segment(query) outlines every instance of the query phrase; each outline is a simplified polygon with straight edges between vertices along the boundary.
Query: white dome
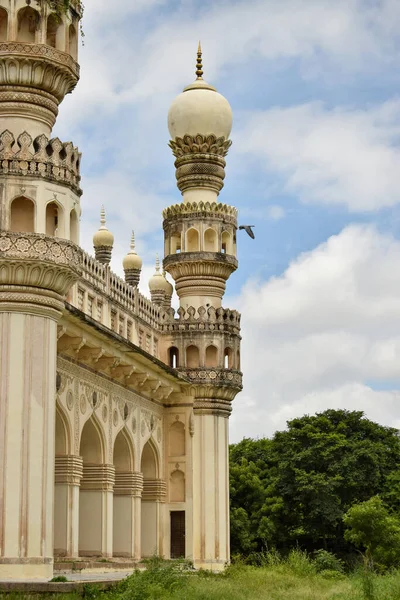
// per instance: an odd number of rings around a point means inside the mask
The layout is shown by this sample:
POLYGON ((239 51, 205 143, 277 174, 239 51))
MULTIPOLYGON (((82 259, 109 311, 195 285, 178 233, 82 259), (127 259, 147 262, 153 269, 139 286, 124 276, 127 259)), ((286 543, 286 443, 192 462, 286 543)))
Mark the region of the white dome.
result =
POLYGON ((228 101, 213 88, 201 80, 198 80, 175 98, 169 110, 168 119, 168 127, 172 141, 177 137, 183 138, 184 135, 194 136, 200 134, 205 136, 213 134, 217 137, 224 137, 228 140, 232 127, 232 111, 228 101))
POLYGON ((124 257, 123 262, 123 267, 125 271, 133 269, 142 269, 142 260, 136 252, 135 249, 135 238, 134 231, 132 231, 130 250, 130 252, 124 257))

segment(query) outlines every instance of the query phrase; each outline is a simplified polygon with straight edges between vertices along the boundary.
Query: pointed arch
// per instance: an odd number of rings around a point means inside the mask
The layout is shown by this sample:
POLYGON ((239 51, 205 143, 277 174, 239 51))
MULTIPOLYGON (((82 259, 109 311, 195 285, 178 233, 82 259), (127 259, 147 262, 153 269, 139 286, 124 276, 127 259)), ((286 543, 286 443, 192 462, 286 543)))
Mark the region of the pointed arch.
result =
POLYGON ((218 246, 217 233, 213 228, 209 228, 205 230, 204 235, 204 251, 209 252, 217 252, 218 250, 218 246))
POLYGON ((171 425, 169 431, 169 457, 179 457, 184 456, 186 452, 185 445, 185 428, 184 424, 180 421, 174 421, 171 425))
POLYGON ((211 345, 206 348, 205 359, 205 366, 208 367, 217 367, 218 365, 218 349, 213 345, 211 345))
POLYGON ((170 241, 170 248, 168 253, 172 254, 179 253, 181 252, 181 248, 182 244, 181 239, 181 235, 179 232, 175 232, 171 234, 170 241))
POLYGON ((113 462, 116 472, 134 472, 134 449, 130 438, 124 427, 117 435, 115 439, 113 453, 113 462))
POLYGON ((195 368, 199 367, 200 364, 199 349, 196 345, 191 345, 186 348, 186 367, 189 368, 195 368))
POLYGON ((86 422, 81 432, 80 447, 80 455, 83 459, 83 463, 92 464, 103 464, 105 461, 105 449, 106 447, 104 437, 101 429, 93 414, 86 422))
POLYGON ((168 351, 169 366, 173 368, 178 368, 179 366, 179 350, 175 346, 171 346, 168 351))
POLYGON ((54 200, 52 200, 47 203, 46 208, 46 235, 58 237, 64 237, 64 210, 62 205, 54 200))
POLYGON ((70 240, 78 245, 79 241, 79 219, 77 213, 75 209, 73 209, 70 213, 70 240))
POLYGON ((144 480, 153 480, 159 478, 159 457, 157 449, 153 441, 149 439, 144 446, 142 451, 141 460, 141 471, 143 475, 144 480))
POLYGON ((17 35, 17 41, 27 43, 35 43, 36 39, 36 33, 38 29, 40 21, 40 14, 30 6, 26 6, 19 10, 17 20, 18 20, 17 35))
POLYGON ((67 455, 71 453, 72 441, 70 424, 67 416, 65 413, 63 408, 57 400, 56 408, 55 441, 55 452, 56 456, 67 455))
POLYGON ((4 42, 8 40, 8 14, 7 10, 2 7, 0 7, 0 42, 4 42))
POLYGON ((170 502, 185 502, 185 476, 182 470, 177 469, 171 473, 170 480, 170 502))
POLYGON ((14 199, 11 204, 10 213, 10 230, 14 232, 34 233, 35 229, 35 203, 30 199, 24 196, 21 196, 14 199))
POLYGON ((78 37, 76 28, 74 24, 69 25, 68 36, 68 40, 69 52, 73 59, 76 61, 78 57, 78 37))
POLYGON ((222 233, 221 240, 222 245, 221 248, 221 252, 227 254, 232 255, 233 253, 233 245, 232 238, 231 234, 227 231, 223 231, 222 233))
POLYGON ((186 238, 185 251, 188 252, 195 252, 200 250, 199 237, 199 233, 197 229, 192 227, 186 232, 186 238))
POLYGON ((46 39, 46 44, 51 47, 60 49, 60 32, 62 28, 62 22, 60 18, 55 13, 51 13, 47 18, 46 39))
POLYGON ((233 363, 234 361, 234 354, 231 348, 227 347, 224 351, 224 368, 229 369, 233 369, 234 367, 233 363))

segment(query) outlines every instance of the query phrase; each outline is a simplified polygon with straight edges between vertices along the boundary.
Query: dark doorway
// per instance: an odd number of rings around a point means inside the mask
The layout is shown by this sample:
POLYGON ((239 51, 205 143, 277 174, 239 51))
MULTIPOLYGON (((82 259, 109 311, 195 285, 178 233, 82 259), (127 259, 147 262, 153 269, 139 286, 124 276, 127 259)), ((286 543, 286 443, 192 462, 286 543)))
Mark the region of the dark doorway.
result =
POLYGON ((184 558, 185 556, 185 511, 171 511, 171 547, 170 551, 171 559, 184 558))

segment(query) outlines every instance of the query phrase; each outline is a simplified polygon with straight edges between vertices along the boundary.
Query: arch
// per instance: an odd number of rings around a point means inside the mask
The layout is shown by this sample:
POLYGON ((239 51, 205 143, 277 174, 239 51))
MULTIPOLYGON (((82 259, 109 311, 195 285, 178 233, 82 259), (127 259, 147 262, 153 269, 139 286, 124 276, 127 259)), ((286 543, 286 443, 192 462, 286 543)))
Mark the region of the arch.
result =
POLYGON ((239 349, 236 353, 236 367, 239 371, 240 369, 240 353, 239 349))
POLYGON ((57 203, 52 201, 47 204, 46 209, 46 235, 52 236, 56 236, 60 237, 61 232, 63 223, 63 208, 57 203))
POLYGON ((71 24, 68 31, 68 38, 69 52, 73 59, 76 61, 78 57, 78 38, 77 31, 75 25, 71 24))
POLYGON ((217 233, 214 229, 210 228, 208 228, 204 233, 204 251, 209 252, 217 252, 218 250, 217 233))
POLYGON ((229 369, 233 369, 234 367, 233 362, 234 356, 233 352, 231 348, 225 348, 224 353, 224 368, 229 369))
POLYGON ((184 424, 180 421, 174 421, 171 426, 169 432, 169 456, 174 457, 179 457, 184 456, 186 452, 185 447, 185 428, 184 424))
POLYGON ((199 367, 200 362, 199 355, 199 351, 198 347, 194 345, 191 345, 186 348, 186 367, 189 368, 195 368, 199 367))
POLYGON ((17 41, 27 43, 35 43, 36 39, 36 34, 40 21, 40 17, 39 13, 30 6, 27 6, 19 10, 18 15, 18 20, 17 41))
POLYGON ((48 17, 47 21, 46 40, 46 44, 54 48, 62 49, 60 46, 60 34, 62 22, 60 18, 55 13, 51 13, 48 17))
POLYGON ((206 348, 205 359, 205 366, 208 367, 217 367, 218 365, 218 349, 213 345, 211 345, 206 348))
POLYGON ((173 368, 177 368, 179 365, 179 349, 173 346, 169 348, 168 352, 169 366, 173 368))
POLYGON ((61 456, 69 454, 70 442, 70 428, 67 419, 63 413, 62 409, 57 405, 56 410, 55 435, 55 452, 56 456, 61 456))
POLYGON ((114 443, 113 458, 113 463, 115 467, 116 472, 132 472, 134 469, 134 454, 131 442, 127 434, 123 429, 118 434, 116 438, 114 443))
POLYGON ((190 228, 186 233, 186 240, 185 251, 188 252, 194 252, 199 251, 200 247, 199 242, 199 234, 198 230, 194 228, 190 228))
POLYGON ((70 214, 70 240, 77 244, 79 243, 79 221, 78 216, 75 209, 73 209, 70 214))
POLYGON ((83 463, 92 464, 102 464, 104 457, 104 450, 105 446, 101 432, 97 424, 92 417, 85 424, 81 433, 80 450, 80 455, 83 459, 83 463))
POLYGON ((13 232, 29 232, 33 233, 35 230, 35 205, 33 201, 23 196, 13 199, 11 206, 11 225, 10 230, 13 232))
POLYGON ((222 234, 221 241, 222 245, 221 246, 221 252, 223 253, 232 255, 233 253, 233 247, 232 238, 231 234, 227 231, 224 231, 222 234))
POLYGON ((176 232, 171 235, 170 240, 170 252, 171 254, 180 253, 181 251, 181 234, 177 232, 176 232))
POLYGON ((170 502, 185 502, 185 477, 184 473, 180 470, 176 470, 171 473, 170 479, 170 502))
POLYGON ((5 9, 0 7, 0 42, 4 42, 7 41, 8 37, 8 13, 5 9))
POLYGON ((143 475, 144 480, 153 480, 158 478, 159 468, 157 452, 150 439, 145 445, 142 452, 141 461, 141 471, 143 475))

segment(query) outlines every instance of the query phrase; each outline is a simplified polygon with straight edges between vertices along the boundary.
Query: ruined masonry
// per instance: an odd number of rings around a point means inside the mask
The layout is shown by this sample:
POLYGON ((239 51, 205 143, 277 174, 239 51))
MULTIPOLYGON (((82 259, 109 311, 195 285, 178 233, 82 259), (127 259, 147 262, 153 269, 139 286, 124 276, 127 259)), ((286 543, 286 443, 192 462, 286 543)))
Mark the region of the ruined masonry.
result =
POLYGON ((81 204, 80 172, 81 154, 73 144, 51 137, 61 101, 79 82, 79 66, 77 62, 80 9, 77 2, 59 19, 47 0, 0 0, 0 579, 51 579, 55 557, 130 557, 133 561, 155 554, 169 558, 188 557, 197 568, 223 569, 229 557, 228 420, 233 400, 242 387, 240 367, 240 314, 221 306, 227 280, 238 265, 236 255, 237 210, 218 201, 225 175, 225 158, 229 150, 232 115, 228 101, 203 79, 200 47, 195 80, 171 104, 168 121, 177 182, 183 201, 164 210, 165 257, 149 282, 151 301, 138 292, 142 262, 135 250, 134 234, 123 263, 125 282, 109 270, 114 237, 107 227, 104 209, 93 240, 95 258, 79 248, 81 204), (165 272, 173 278, 180 305, 176 313, 171 307, 173 288, 165 272))

